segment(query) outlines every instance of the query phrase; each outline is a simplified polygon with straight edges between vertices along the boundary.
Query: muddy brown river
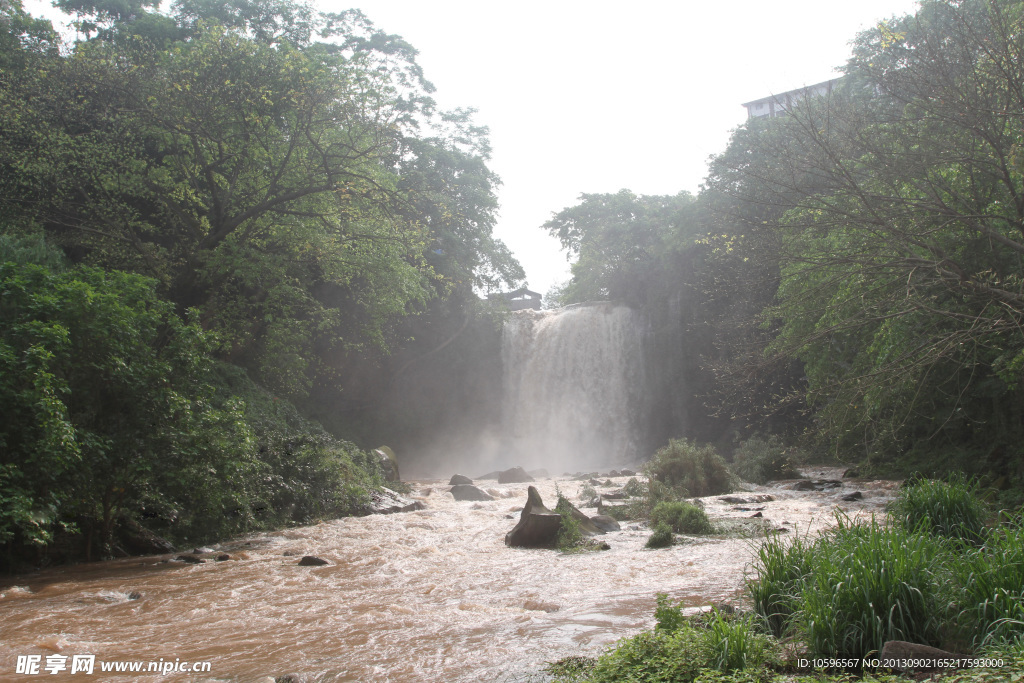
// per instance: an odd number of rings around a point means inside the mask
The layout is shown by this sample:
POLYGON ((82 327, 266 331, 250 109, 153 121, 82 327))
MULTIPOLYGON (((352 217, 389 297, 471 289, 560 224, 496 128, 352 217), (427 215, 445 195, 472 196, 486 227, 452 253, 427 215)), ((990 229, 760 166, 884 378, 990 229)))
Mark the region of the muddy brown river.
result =
MULTIPOLYGON (((443 481, 416 481, 413 494, 427 509, 409 513, 334 520, 312 526, 259 535, 221 546, 234 560, 193 565, 164 561, 167 557, 135 558, 60 568, 0 580, 0 680, 266 681, 293 672, 306 681, 516 681, 537 674, 544 663, 572 654, 594 654, 615 640, 652 626, 656 593, 664 592, 694 608, 719 601, 740 599, 756 540, 737 536, 685 538, 681 545, 661 550, 642 549, 650 531, 634 522, 604 537, 611 550, 576 554, 507 548, 502 541, 525 501, 527 484, 477 483, 499 497, 492 502, 455 502, 443 481), (157 662, 159 667, 176 662, 209 662, 208 673, 112 673, 99 670, 104 663, 157 662), (94 673, 70 673, 75 656, 93 657, 94 673), (330 561, 323 567, 299 567, 296 560, 308 553, 330 561), (31 656, 38 656, 39 674, 18 673, 20 656, 23 671, 31 656)), ((892 482, 856 482, 828 492, 796 492, 775 484, 753 490, 775 496, 772 502, 738 505, 704 498, 711 518, 746 518, 763 506, 764 525, 788 535, 814 533, 828 525, 837 506, 853 514, 876 514, 893 493, 892 482), (843 503, 839 495, 863 491, 863 500, 843 503)), ((574 501, 580 484, 562 479, 536 483, 547 504, 554 505, 557 486, 574 501)), ((836 472, 817 470, 811 476, 836 477, 836 472)))

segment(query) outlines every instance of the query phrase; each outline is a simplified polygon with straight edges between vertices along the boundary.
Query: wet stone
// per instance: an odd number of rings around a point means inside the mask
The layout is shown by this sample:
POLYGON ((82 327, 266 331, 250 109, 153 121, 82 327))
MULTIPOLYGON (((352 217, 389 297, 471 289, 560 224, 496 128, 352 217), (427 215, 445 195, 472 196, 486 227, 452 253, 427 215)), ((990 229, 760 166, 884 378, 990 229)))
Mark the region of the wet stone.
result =
POLYGON ((324 566, 329 564, 328 561, 316 556, 306 555, 298 562, 298 566, 324 566))

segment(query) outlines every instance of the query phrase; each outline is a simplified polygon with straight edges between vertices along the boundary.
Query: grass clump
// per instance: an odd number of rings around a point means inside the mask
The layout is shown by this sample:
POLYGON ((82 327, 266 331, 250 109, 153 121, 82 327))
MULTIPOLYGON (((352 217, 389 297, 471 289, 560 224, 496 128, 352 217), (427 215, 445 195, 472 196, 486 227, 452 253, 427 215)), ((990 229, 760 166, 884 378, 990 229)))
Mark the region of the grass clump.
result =
POLYGON ((700 497, 727 493, 733 490, 734 478, 723 458, 709 445, 700 446, 685 439, 671 439, 668 444, 657 452, 645 468, 649 479, 664 485, 678 492, 679 497, 700 497))
POLYGON ((788 545, 781 535, 767 537, 758 549, 754 564, 757 571, 757 578, 747 582, 746 589, 753 602, 755 612, 762 617, 770 632, 778 639, 792 631, 794 615, 798 612, 804 584, 813 568, 815 545, 797 536, 788 545))
POLYGON ((1024 520, 1018 518, 1002 525, 988 536, 984 545, 960 555, 960 561, 955 565, 956 584, 961 587, 957 602, 962 608, 956 621, 965 631, 961 636, 971 639, 974 646, 1017 642, 1024 656, 1024 524, 1024 520))
POLYGON ((886 527, 874 520, 867 524, 853 524, 839 515, 837 528, 820 540, 813 553, 811 572, 803 581, 799 619, 804 639, 812 652, 825 656, 861 658, 881 649, 886 641, 898 640, 941 646, 940 632, 943 610, 940 592, 942 577, 936 574, 946 550, 941 540, 897 525, 886 527))
POLYGON ((735 451, 733 457, 733 470, 742 480, 764 485, 770 481, 799 478, 801 474, 796 470, 794 451, 786 448, 777 436, 773 435, 766 438, 755 436, 742 443, 735 451))
POLYGON ((932 534, 973 543, 981 542, 989 512, 987 505, 980 499, 977 482, 969 480, 962 474, 956 473, 941 481, 917 479, 901 489, 896 500, 891 503, 888 509, 890 516, 909 528, 922 527, 932 534))
POLYGON ((759 550, 755 565, 760 577, 747 585, 756 609, 777 637, 795 633, 814 655, 859 658, 881 649, 886 640, 903 640, 941 647, 940 625, 943 612, 941 562, 947 551, 944 540, 897 525, 887 527, 874 520, 867 524, 853 524, 839 513, 836 528, 809 544, 798 538, 788 545, 781 539, 768 540, 759 550))
POLYGON ((696 505, 685 501, 664 501, 657 504, 651 512, 650 520, 652 525, 667 524, 673 532, 683 534, 703 535, 715 533, 715 529, 704 510, 696 505))
POLYGON ((668 547, 675 545, 675 540, 672 529, 668 524, 662 522, 654 526, 652 533, 645 545, 646 548, 653 549, 668 547))

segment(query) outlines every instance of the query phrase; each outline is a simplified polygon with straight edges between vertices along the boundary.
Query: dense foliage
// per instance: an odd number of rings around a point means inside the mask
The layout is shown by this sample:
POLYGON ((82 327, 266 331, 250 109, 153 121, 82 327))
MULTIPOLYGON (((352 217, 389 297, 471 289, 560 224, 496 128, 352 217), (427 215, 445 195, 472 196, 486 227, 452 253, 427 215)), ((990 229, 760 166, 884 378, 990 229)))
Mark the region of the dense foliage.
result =
POLYGON ((959 468, 1018 479, 1024 476, 1022 402, 1024 287, 1024 174, 1020 112, 1024 107, 1024 7, 1019 0, 924 0, 916 14, 884 21, 855 38, 852 56, 828 95, 799 98, 782 117, 752 119, 735 131, 730 146, 713 160, 698 198, 636 197, 625 190, 615 195, 588 195, 545 225, 578 260, 561 296, 574 300, 596 297, 622 298, 645 309, 653 323, 652 357, 661 371, 651 390, 662 409, 653 426, 662 442, 680 435, 725 446, 756 432, 804 438, 808 447, 846 459, 865 459, 873 468, 934 473, 959 468), (678 389, 683 386, 703 399, 696 403, 678 389))
MULTIPOLYGON (((437 112, 412 46, 377 29, 356 10, 326 15, 301 2, 223 3, 183 0, 161 15, 150 2, 112 3, 68 0, 57 3, 75 19, 79 39, 66 45, 47 22, 29 17, 18 2, 0 4, 0 415, 0 540, 14 556, 25 543, 45 547, 56 532, 85 532, 87 551, 110 553, 118 520, 125 514, 176 538, 189 540, 361 511, 380 475, 372 458, 303 416, 337 414, 357 403, 363 412, 330 426, 374 444, 374 418, 398 378, 420 359, 446 347, 457 352, 493 332, 497 317, 483 311, 473 290, 519 283, 523 271, 492 233, 497 205, 485 129, 473 125, 471 111, 437 112)), ((434 356, 452 368, 463 358, 434 356)), ((394 416, 407 429, 417 416, 394 416)))

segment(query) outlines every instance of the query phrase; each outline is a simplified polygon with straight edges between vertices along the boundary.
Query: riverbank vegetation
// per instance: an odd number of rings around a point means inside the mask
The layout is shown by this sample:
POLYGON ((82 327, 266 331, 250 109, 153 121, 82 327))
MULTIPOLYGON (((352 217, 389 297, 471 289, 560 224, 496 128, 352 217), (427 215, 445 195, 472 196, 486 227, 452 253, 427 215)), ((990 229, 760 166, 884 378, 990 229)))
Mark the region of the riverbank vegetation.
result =
POLYGON ((893 513, 888 524, 876 519, 858 522, 838 514, 833 528, 815 539, 771 536, 758 546, 754 569, 745 589, 753 609, 745 613, 714 611, 687 617, 663 595, 657 597, 656 628, 619 642, 596 658, 577 657, 550 665, 547 672, 559 681, 763 681, 830 680, 841 669, 863 676, 863 680, 908 680, 875 673, 876 667, 861 667, 860 662, 877 658, 888 641, 903 641, 939 648, 953 655, 1001 660, 1003 664, 944 674, 952 681, 1014 680, 1024 666, 1024 529, 1020 516, 996 516, 979 504, 965 512, 963 500, 977 500, 975 487, 960 477, 938 482, 922 480, 903 488, 892 505, 893 513), (814 673, 800 659, 858 661, 857 665, 814 673), (977 527, 978 512, 984 513, 985 526, 977 527))
MULTIPOLYGON (((362 511, 384 474, 366 449, 415 425, 398 404, 388 407, 395 429, 383 430, 378 420, 399 379, 425 355, 456 354, 461 368, 426 383, 426 391, 480 374, 482 339, 496 338, 500 314, 481 305, 473 290, 520 283, 522 269, 491 233, 497 204, 485 128, 474 126, 470 111, 438 112, 412 46, 377 29, 357 11, 323 14, 307 4, 285 0, 273 4, 178 2, 164 15, 150 3, 58 2, 75 21, 78 39, 67 43, 46 21, 30 17, 18 1, 0 4, 0 438, 0 568, 117 552, 116 529, 127 518, 184 544, 362 511)), ((444 410, 459 411, 474 399, 454 391, 444 410)))

